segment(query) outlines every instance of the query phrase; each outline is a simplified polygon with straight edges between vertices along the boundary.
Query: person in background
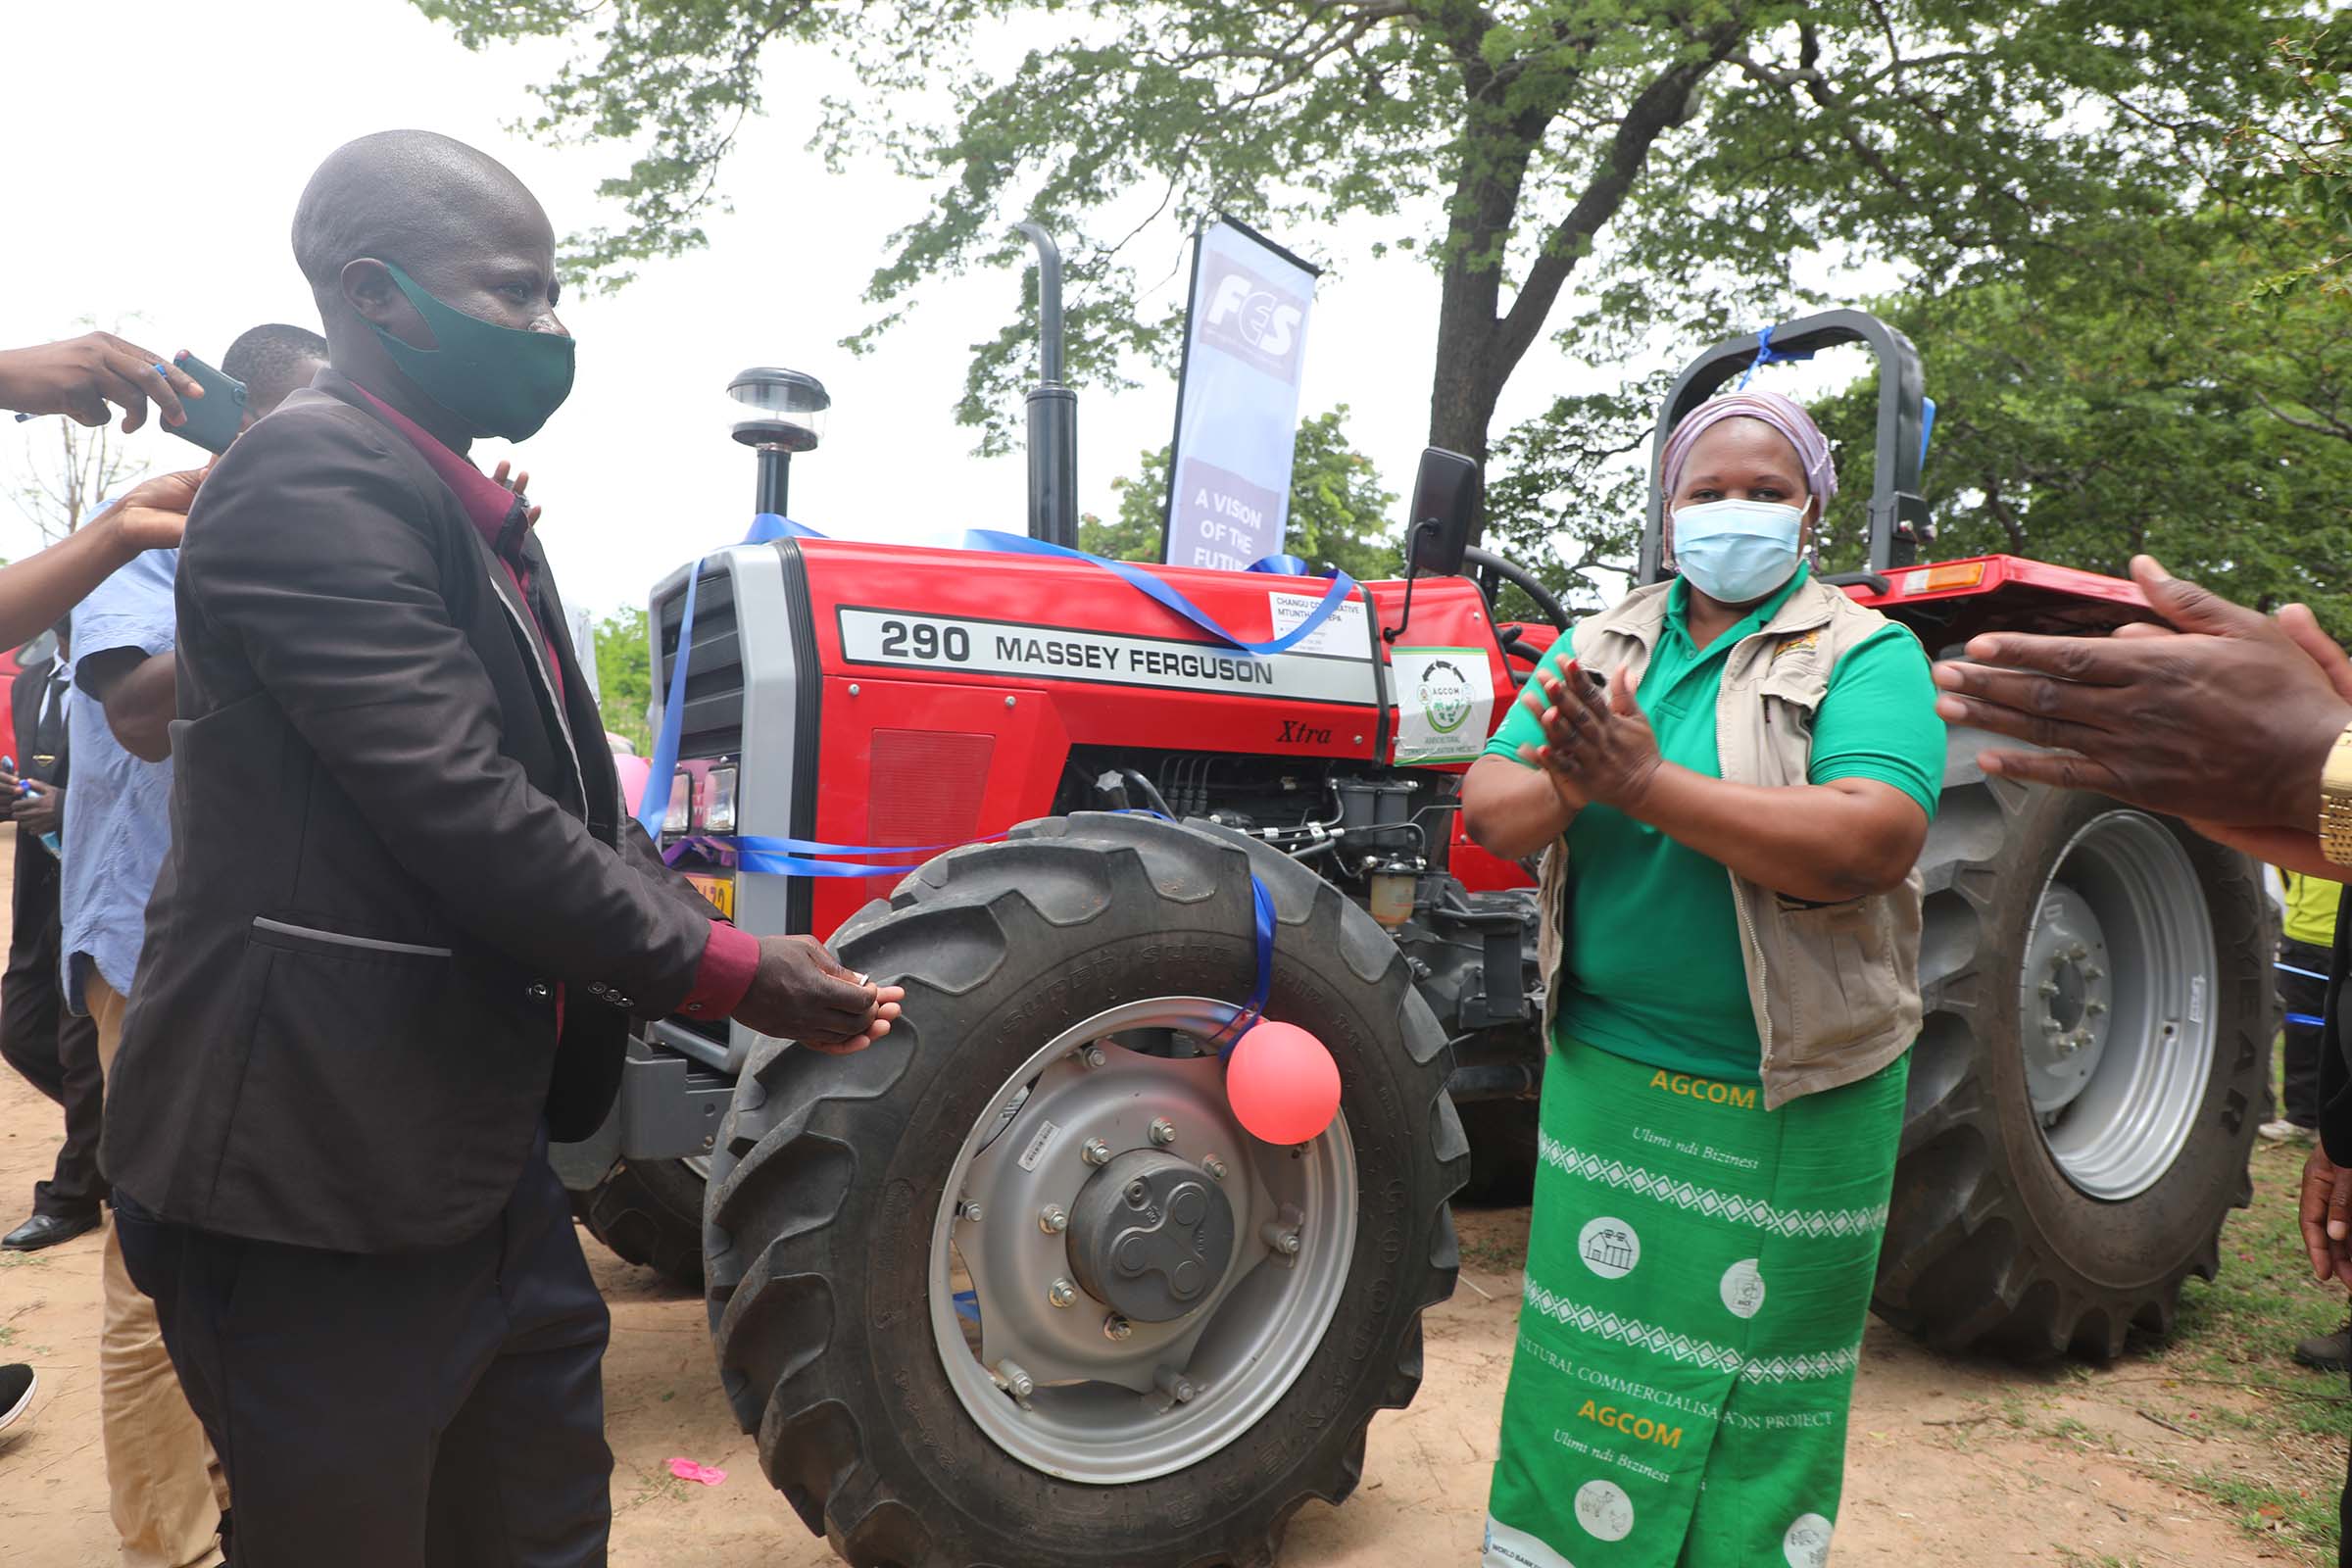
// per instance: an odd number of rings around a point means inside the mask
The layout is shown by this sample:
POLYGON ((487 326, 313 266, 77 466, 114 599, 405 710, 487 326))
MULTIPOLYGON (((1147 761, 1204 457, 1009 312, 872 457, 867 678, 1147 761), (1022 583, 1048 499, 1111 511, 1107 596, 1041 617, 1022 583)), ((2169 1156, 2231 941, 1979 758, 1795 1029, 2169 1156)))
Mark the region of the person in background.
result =
MULTIPOLYGON (((2308 1141, 2317 1135, 2321 1116, 2320 1081, 2328 959, 2333 945, 2337 911, 2344 890, 2338 881, 2279 866, 2285 897, 2282 936, 2278 961, 2278 991, 2283 1009, 2281 1044, 2281 1114, 2258 1128, 2260 1136, 2272 1142, 2308 1141)), ((2332 1333, 2303 1338, 2293 1348, 2294 1360, 2318 1370, 2339 1372, 2352 1366, 2352 1312, 2332 1333)))
MULTIPOLYGON (((2135 557, 2131 571, 2163 624, 2127 627, 2105 640, 2004 633, 1972 638, 1964 659, 1936 665, 1937 710, 1949 723, 1971 725, 2040 749, 1987 749, 1978 760, 1990 776, 2092 791, 2185 820, 2200 833, 2275 865, 2332 880, 2352 864, 2352 663, 2302 605, 2288 605, 2270 617, 2170 575, 2153 558, 2135 557)), ((2339 906, 2327 970, 2318 1103, 2320 1140, 2306 1159, 2299 1203, 2300 1231, 2316 1277, 2352 1288, 2352 1015, 2344 986, 2352 967, 2352 928, 2339 906)), ((2352 1568, 2352 1482, 2339 1502, 2339 1564, 2352 1568)))
MULTIPOLYGON (((63 980, 68 1004, 94 1023, 100 1069, 111 1079, 141 964, 146 907, 171 839, 171 724, 175 714, 176 548, 141 554, 99 585, 73 612, 74 693, 68 717, 77 774, 66 836, 63 887, 63 980)), ((100 1356, 101 1416, 113 1514, 127 1564, 171 1568, 216 1563, 228 1496, 224 1477, 170 1361, 153 1306, 123 1269, 119 1208, 104 1249, 100 1356)), ((247 385, 247 428, 311 379, 324 364, 324 340, 299 327, 270 324, 242 334, 221 359, 221 369, 247 385)))
POLYGON ((2328 956, 2333 945, 2337 906, 2344 891, 2341 882, 2279 866, 2285 897, 2282 938, 2277 964, 2278 992, 2283 1008, 2280 1114, 2259 1127, 2260 1137, 2275 1142, 2315 1137, 2320 1123, 2319 1083, 2328 956))
POLYGON ((59 623, 52 655, 24 666, 13 684, 14 753, 0 760, 0 791, 14 798, 16 823, 11 933, 6 971, 0 978, 0 1055, 63 1110, 65 1131, 51 1176, 35 1184, 31 1216, 0 1239, 0 1250, 30 1251, 58 1245, 98 1226, 106 1191, 97 1163, 103 1085, 93 1023, 62 1005, 59 843, 69 772, 68 717, 70 626, 59 623))
POLYGON ((1924 652, 1912 633, 1818 579, 1802 562, 1838 481, 1828 442, 1803 408, 1774 392, 1737 392, 1703 403, 1679 422, 1659 458, 1675 580, 1639 589, 1554 645, 1463 784, 1464 826, 1482 848, 1513 859, 1541 850, 1546 1059, 1525 1298, 1492 1487, 1484 1567, 1707 1568, 1827 1561, 1843 1477, 1846 1420, 1903 1121, 1907 1054, 1923 1019, 1917 977, 1923 888, 1915 864, 1937 803, 1945 747, 1924 652))
POLYGON ((606 1562, 612 1509, 600 1369, 611 1327, 546 1148, 593 1132, 614 1102, 631 1015, 729 1018, 814 1051, 855 1052, 888 1032, 903 993, 849 973, 809 938, 754 937, 723 922, 620 810, 615 773, 526 502, 473 466, 472 441, 534 434, 569 393, 573 367, 548 217, 515 175, 474 148, 423 131, 388 131, 342 146, 314 173, 294 213, 293 249, 324 319, 332 368, 238 440, 207 478, 178 565, 180 720, 173 726, 173 838, 148 912, 144 962, 110 1090, 104 1154, 130 1274, 155 1302, 173 1364, 230 1471, 238 1568, 413 1568, 420 1562, 588 1568, 606 1562))

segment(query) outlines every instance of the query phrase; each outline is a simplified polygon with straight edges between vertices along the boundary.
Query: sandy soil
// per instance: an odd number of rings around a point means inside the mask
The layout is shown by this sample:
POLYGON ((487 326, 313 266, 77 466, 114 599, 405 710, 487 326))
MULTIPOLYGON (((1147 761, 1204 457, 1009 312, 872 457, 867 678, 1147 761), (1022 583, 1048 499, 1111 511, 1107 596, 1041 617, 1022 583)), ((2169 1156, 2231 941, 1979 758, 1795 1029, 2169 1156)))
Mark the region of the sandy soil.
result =
MULTIPOLYGON (((2342 1475, 2340 1454, 2277 1451, 2205 1417, 2233 1409, 2230 1389, 2190 1386, 2132 1357, 2098 1373, 2022 1374, 2010 1367, 1934 1356, 1874 1322, 1859 1382, 1837 1559, 1839 1564, 2206 1565, 2296 1559, 2241 1532, 2219 1506, 2174 1479, 2188 1474, 2251 1475, 2319 1490, 2342 1475)), ((763 1482, 750 1439, 737 1432, 718 1393, 699 1303, 586 1243, 615 1318, 606 1376, 614 1474, 614 1560, 691 1568, 820 1568, 835 1561, 763 1482), (729 1472, 720 1486, 688 1485, 667 1475, 669 1457, 687 1456, 729 1472)), ((1427 1322, 1427 1380, 1415 1406, 1374 1422, 1363 1488, 1340 1509, 1313 1504, 1293 1523, 1284 1567, 1471 1564, 1476 1555, 1516 1313, 1524 1210, 1464 1214, 1464 1284, 1427 1322)), ((35 1409, 0 1437, 0 1559, 28 1568, 96 1568, 117 1561, 108 1518, 94 1377, 100 1240, 95 1233, 40 1254, 0 1254, 0 1360, 29 1360, 42 1378, 35 1409)), ((0 1226, 14 1224, 54 1154, 56 1110, 11 1074, 0 1073, 0 1226)), ((0 833, 0 880, 9 862, 0 833)))

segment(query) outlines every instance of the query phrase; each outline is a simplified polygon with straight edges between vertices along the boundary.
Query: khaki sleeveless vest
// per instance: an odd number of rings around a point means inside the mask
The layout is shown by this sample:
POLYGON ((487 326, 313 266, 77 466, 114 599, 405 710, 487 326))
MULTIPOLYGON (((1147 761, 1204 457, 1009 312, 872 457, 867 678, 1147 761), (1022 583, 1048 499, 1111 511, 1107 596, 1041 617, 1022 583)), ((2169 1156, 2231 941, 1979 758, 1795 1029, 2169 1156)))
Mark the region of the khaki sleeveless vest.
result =
MULTIPOLYGON (((1741 935, 1748 993, 1762 1046, 1761 1072, 1766 1108, 1865 1078, 1900 1055, 1916 1037, 1923 1017, 1917 975, 1924 886, 1915 866, 1904 883, 1887 893, 1811 907, 1727 870, 1741 935)), ((1807 779, 1813 720, 1839 659, 1885 625, 1886 617, 1809 576, 1763 628, 1741 639, 1728 654, 1716 711, 1720 771, 1727 781, 1765 786, 1803 785, 1807 779)), ((1663 626, 1671 582, 1638 589, 1609 612, 1581 622, 1574 634, 1574 654, 1582 665, 1610 676, 1622 666, 1638 688, 1663 626)), ((1559 991, 1569 853, 1557 840, 1543 856, 1539 961, 1547 982, 1543 1036, 1548 1044, 1559 991)))

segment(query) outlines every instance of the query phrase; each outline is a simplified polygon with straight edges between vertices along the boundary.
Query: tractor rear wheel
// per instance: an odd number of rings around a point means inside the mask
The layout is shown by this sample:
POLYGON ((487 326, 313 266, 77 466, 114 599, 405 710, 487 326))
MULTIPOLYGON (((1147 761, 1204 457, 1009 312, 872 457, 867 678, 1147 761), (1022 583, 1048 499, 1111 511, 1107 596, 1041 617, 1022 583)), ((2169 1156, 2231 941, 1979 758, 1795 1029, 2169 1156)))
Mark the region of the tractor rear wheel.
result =
POLYGON ((2183 1278, 2215 1276, 2219 1229, 2228 1209, 2250 1200, 2247 1154, 2265 1103, 2264 1075, 2277 1017, 2271 981, 2273 918, 2257 865, 2171 821, 2104 798, 1985 778, 1973 760, 1984 736, 1955 731, 1945 790, 1923 858, 1927 902, 1920 975, 1927 1012, 1910 1069, 1906 1122, 1874 1303, 1883 1316, 1940 1349, 1987 1348, 2028 1359, 2115 1356, 2131 1330, 2169 1334, 2183 1278))
POLYGON ((677 1285, 699 1290, 702 1283, 702 1218, 707 1158, 618 1162, 596 1187, 573 1194, 574 1212, 591 1235, 626 1262, 651 1268, 677 1285))
POLYGON ((904 1018, 882 1042, 845 1058, 773 1043, 755 1053, 721 1132, 708 1207, 707 1292, 723 1380, 768 1476, 810 1528, 860 1568, 1098 1568, 1269 1564, 1289 1517, 1311 1496, 1338 1502, 1357 1484, 1371 1414, 1409 1402, 1421 1378, 1421 1311, 1450 1294, 1457 1262, 1446 1200, 1466 1171, 1468 1152, 1446 1088, 1451 1055, 1393 939, 1312 871, 1239 836, 1139 816, 1091 813, 1028 823, 1004 843, 961 848, 933 860, 840 931, 842 961, 907 989, 904 1018), (1339 1060, 1344 1099, 1332 1128, 1298 1147, 1258 1144, 1230 1119, 1211 1037, 1253 983, 1252 870, 1271 892, 1278 931, 1267 1013, 1309 1025, 1339 1060))

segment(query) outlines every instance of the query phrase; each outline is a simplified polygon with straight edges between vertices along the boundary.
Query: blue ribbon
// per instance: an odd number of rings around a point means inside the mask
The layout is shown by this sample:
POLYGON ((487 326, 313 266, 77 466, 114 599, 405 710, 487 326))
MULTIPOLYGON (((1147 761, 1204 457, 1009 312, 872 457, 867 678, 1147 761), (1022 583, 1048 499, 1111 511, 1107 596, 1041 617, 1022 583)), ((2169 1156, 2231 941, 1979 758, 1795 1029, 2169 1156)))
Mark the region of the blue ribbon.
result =
MULTIPOLYGON (((649 777, 636 817, 642 828, 658 842, 676 776, 682 723, 686 675, 691 652, 699 575, 707 558, 699 558, 690 569, 682 610, 677 648, 665 692, 662 722, 649 762, 649 777)), ((781 538, 826 538, 822 533, 779 514, 757 514, 743 544, 762 544, 781 538)))
POLYGON ((1767 325, 1759 331, 1757 353, 1740 378, 1735 390, 1744 389, 1758 368, 1768 364, 1796 362, 1810 360, 1813 356, 1811 351, 1786 352, 1773 349, 1771 343, 1773 328, 1767 325))
POLYGON ((1920 463, 1923 469, 1936 415, 1936 405, 1933 398, 1923 398, 1923 412, 1920 453, 1920 463))
POLYGON ((2279 971, 2326 982, 2329 980, 2329 976, 2286 963, 2282 961, 2276 961, 2274 967, 2279 971))
POLYGON ((1250 564, 1247 570, 1253 572, 1299 576, 1310 575, 1309 564, 1296 554, 1278 553, 1261 558, 1250 564))
POLYGON ((2325 1019, 2320 1016, 2290 1012, 2284 1015, 2284 1021, 2290 1024, 2314 1028, 2324 1027, 2325 1019))
POLYGON ((1270 892, 1253 870, 1250 875, 1252 896, 1255 956, 1255 976, 1250 999, 1219 1031, 1215 1039, 1224 1042, 1219 1053, 1220 1063, 1229 1059, 1241 1037, 1261 1018, 1269 997, 1276 922, 1270 892))
POLYGON ((1324 596, 1307 617, 1290 631, 1263 643, 1238 637, 1167 582, 1133 564, 1107 559, 1046 541, 991 530, 968 530, 966 547, 1003 553, 1034 555, 1088 564, 1107 571, 1222 643, 1253 657, 1270 657, 1289 650, 1317 630, 1355 589, 1355 581, 1346 573, 1336 571, 1324 596))

